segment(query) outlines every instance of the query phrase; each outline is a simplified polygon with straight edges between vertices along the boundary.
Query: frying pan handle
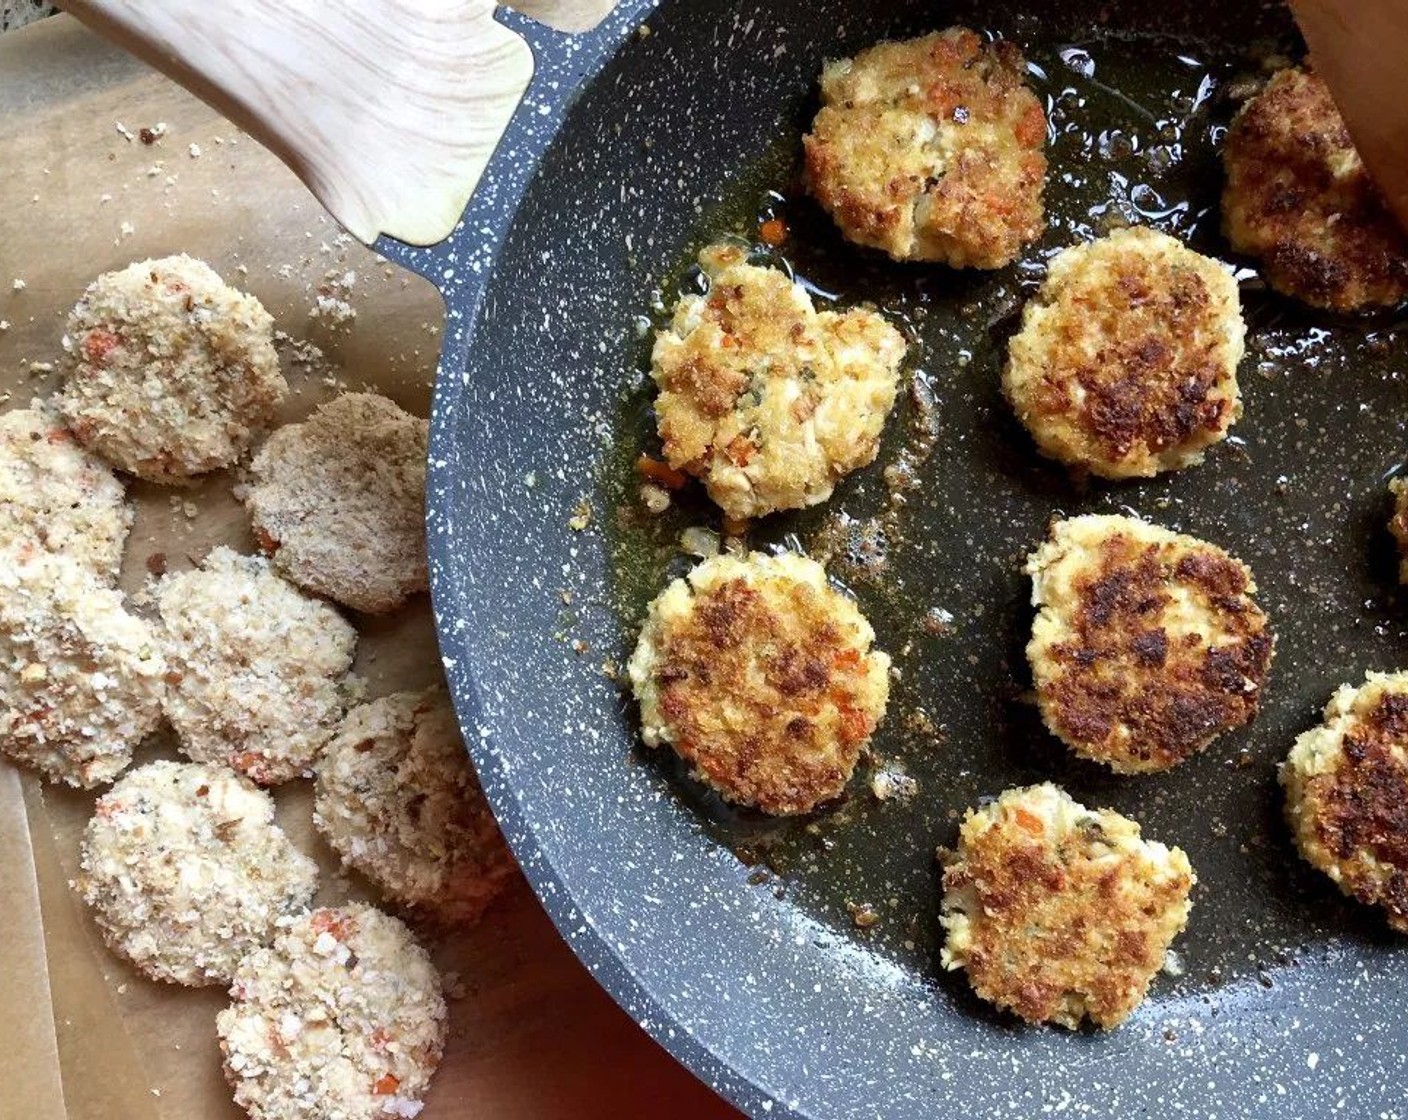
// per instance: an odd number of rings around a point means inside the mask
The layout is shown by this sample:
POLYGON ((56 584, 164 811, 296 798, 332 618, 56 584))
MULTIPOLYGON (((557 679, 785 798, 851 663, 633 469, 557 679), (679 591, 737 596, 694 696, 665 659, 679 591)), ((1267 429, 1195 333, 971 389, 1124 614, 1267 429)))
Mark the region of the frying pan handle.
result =
POLYGON ((65 10, 178 81, 247 131, 291 168, 339 223, 368 245, 381 233, 413 245, 429 245, 444 239, 454 228, 498 138, 497 122, 508 113, 485 113, 486 93, 511 103, 532 77, 533 59, 527 43, 496 20, 494 0, 425 3, 420 0, 341 0, 337 3, 256 0, 228 3, 205 0, 60 0, 65 10))

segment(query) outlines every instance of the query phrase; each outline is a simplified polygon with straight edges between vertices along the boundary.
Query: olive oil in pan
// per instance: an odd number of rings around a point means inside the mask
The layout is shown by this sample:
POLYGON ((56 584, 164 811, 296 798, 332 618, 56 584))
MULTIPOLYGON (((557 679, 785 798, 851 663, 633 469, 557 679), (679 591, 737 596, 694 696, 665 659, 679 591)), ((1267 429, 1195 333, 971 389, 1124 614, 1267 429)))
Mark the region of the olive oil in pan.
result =
POLYGON ((1054 779, 1087 804, 1113 807, 1141 821, 1148 836, 1186 848, 1201 878, 1192 921, 1179 946, 1188 973, 1173 983, 1182 991, 1253 975, 1268 978, 1299 955, 1327 951, 1339 934, 1379 940, 1378 922, 1328 891, 1296 858, 1281 824, 1274 767, 1339 682, 1408 663, 1408 606, 1395 581, 1382 478, 1408 456, 1401 325, 1393 315, 1368 324, 1309 314, 1264 290, 1247 262, 1234 260, 1219 233, 1220 145, 1233 112, 1288 43, 1224 45, 1133 36, 1051 40, 1032 26, 1007 30, 1026 48, 1032 84, 1049 110, 1048 231, 1013 267, 987 274, 892 262, 847 244, 795 182, 806 111, 767 157, 735 174, 665 276, 619 406, 615 447, 599 473, 614 559, 613 601, 631 635, 654 594, 697 562, 678 546, 688 526, 722 532, 718 513, 696 483, 674 493, 664 513, 647 513, 639 498, 638 455, 659 455, 648 372, 651 343, 680 291, 699 291, 694 255, 721 235, 746 239, 759 260, 789 269, 821 305, 873 303, 912 338, 904 384, 875 465, 842 481, 830 503, 751 524, 748 548, 801 550, 826 562, 833 577, 856 596, 897 666, 888 716, 842 803, 812 817, 778 822, 735 810, 687 779, 668 751, 643 752, 715 838, 753 866, 747 882, 786 897, 816 923, 902 964, 937 973, 937 845, 952 842, 962 810, 1013 786, 1054 779), (1280 642, 1262 716, 1176 771, 1156 778, 1120 778, 1074 758, 1044 731, 1030 701, 1024 650, 1032 616, 1021 564, 1055 514, 1130 512, 1220 543, 1252 565, 1280 642), (1007 339, 1054 252, 1127 224, 1151 225, 1239 268, 1250 335, 1241 375, 1247 415, 1203 466, 1135 485, 1082 484, 1039 456, 999 395, 999 371, 1007 339))

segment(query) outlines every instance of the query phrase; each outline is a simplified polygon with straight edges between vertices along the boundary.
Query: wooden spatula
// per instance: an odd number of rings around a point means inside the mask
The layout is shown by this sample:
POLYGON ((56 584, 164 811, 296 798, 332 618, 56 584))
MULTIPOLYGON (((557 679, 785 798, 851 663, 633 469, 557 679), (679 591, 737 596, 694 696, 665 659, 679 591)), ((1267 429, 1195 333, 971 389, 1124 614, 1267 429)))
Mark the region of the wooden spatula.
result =
POLYGON ((1408 231, 1408 0, 1291 0, 1291 5, 1307 43, 1314 68, 1326 82, 1368 170, 1400 224, 1408 231))

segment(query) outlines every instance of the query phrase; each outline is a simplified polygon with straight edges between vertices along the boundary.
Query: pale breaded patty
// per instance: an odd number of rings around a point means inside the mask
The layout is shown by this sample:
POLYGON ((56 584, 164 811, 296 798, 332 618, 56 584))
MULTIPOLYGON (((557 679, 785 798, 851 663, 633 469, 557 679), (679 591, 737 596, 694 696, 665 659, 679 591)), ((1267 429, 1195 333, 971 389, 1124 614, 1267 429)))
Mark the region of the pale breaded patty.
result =
POLYGON ((1020 331, 1011 339, 1002 381, 1005 394, 1044 455, 1105 478, 1146 477, 1199 462, 1206 447, 1224 438, 1242 411, 1236 373, 1244 348, 1245 330, 1236 283, 1227 269, 1160 232, 1140 228, 1119 230, 1100 240, 1067 248, 1053 259, 1041 290, 1025 307, 1020 331))
POLYGON ((160 761, 132 770, 98 801, 84 834, 76 889, 92 911, 108 945, 150 978, 194 986, 229 982, 243 956, 274 938, 279 921, 308 910, 317 889, 317 865, 296 849, 275 822, 273 799, 224 767, 160 761))
POLYGON ((1041 103, 1025 82, 1025 62, 1018 47, 1006 42, 988 43, 970 29, 958 27, 909 41, 880 43, 847 60, 828 62, 821 76, 821 108, 804 142, 807 186, 850 241, 887 252, 893 259, 943 262, 953 267, 991 269, 1008 264, 1043 231, 1046 123, 1041 103))
POLYGON ((874 461, 884 423, 894 403, 906 344, 903 336, 873 309, 816 312, 810 294, 778 270, 749 265, 743 248, 720 244, 702 251, 699 260, 709 279, 708 295, 684 297, 676 308, 671 328, 658 333, 651 370, 660 392, 655 411, 668 464, 702 479, 711 498, 731 517, 743 519, 814 505, 830 497, 839 478, 874 461))
POLYGON ((1408 672, 1386 674, 1370 672, 1362 686, 1343 685, 1326 706, 1323 724, 1301 735, 1279 771, 1286 792, 1287 817, 1300 852, 1309 863, 1329 876, 1347 896, 1382 908, 1391 928, 1408 934, 1408 672))
POLYGON ((279 784, 308 772, 345 713, 354 685, 346 678, 355 652, 356 633, 332 606, 306 595, 272 571, 266 558, 240 555, 221 546, 211 551, 200 569, 167 575, 158 586, 157 596, 170 681, 165 709, 187 755, 196 761, 227 765, 261 785, 279 784))
POLYGON ((1252 598, 1256 588, 1249 568, 1216 546, 1125 516, 1089 515, 1055 522, 1048 540, 1029 557, 1025 570, 1033 578, 1033 604, 1039 609, 1027 649, 1041 712, 1049 730, 1077 753, 1123 774, 1167 770, 1205 748, 1218 734, 1245 724, 1255 716, 1273 655, 1273 638, 1266 616, 1252 598))
POLYGON ((101 276, 89 286, 69 317, 66 340, 70 356, 57 404, 79 441, 123 470, 155 482, 173 483, 233 464, 248 448, 256 432, 271 423, 288 390, 274 347, 272 319, 257 299, 227 286, 206 263, 181 255, 136 263, 101 276))
POLYGON ((1265 279, 1275 289, 1313 306, 1345 312, 1395 304, 1408 297, 1408 242, 1372 182, 1323 80, 1304 69, 1282 70, 1237 113, 1228 132, 1224 153, 1226 181, 1222 202, 1223 229, 1234 248, 1259 259, 1265 279))
POLYGON ((726 555, 703 561, 684 579, 676 580, 653 602, 628 670, 641 710, 643 737, 650 747, 668 743, 693 769, 694 775, 731 801, 780 815, 805 813, 841 794, 887 705, 889 656, 872 648, 874 631, 853 602, 831 587, 820 564, 801 556, 752 554, 743 559, 726 555))
POLYGON ((85 566, 103 582, 115 581, 120 567, 124 545, 133 520, 133 509, 126 499, 125 488, 106 463, 81 447, 59 418, 42 407, 8 412, 0 416, 0 548, 20 547, 29 544, 50 552, 63 554, 85 566))
POLYGON ((87 788, 111 781, 130 763, 134 749, 160 722, 165 666, 158 640, 146 622, 125 610, 121 593, 101 582, 87 566, 69 557, 46 553, 31 544, 0 550, 0 753, 16 762, 36 768, 48 779, 87 788))
POLYGON ((401 692, 352 709, 318 760, 314 822, 346 864, 369 877, 393 900, 450 928, 471 924, 515 876, 515 867, 473 770, 447 694, 439 687, 421 693, 401 692))
POLYGON ((1075 1030, 1086 1017, 1103 1029, 1115 1028, 1141 1003, 1174 938, 1184 929, 1191 909, 1190 892, 1196 880, 1185 852, 1142 838, 1138 824, 1111 810, 1089 811, 1056 786, 1048 783, 1009 791, 990 804, 965 814, 956 851, 945 855, 941 923, 947 935, 941 958, 946 969, 964 968, 976 994, 1011 1011, 1029 1022, 1051 1022, 1075 1030))
POLYGON ((306 421, 277 429, 255 456, 246 503, 260 547, 271 556, 280 571, 299 586, 365 613, 382 613, 400 606, 408 597, 429 587, 425 540, 425 494, 429 421, 410 415, 383 395, 349 392, 320 407, 306 421))
POLYGON ((1389 529, 1396 542, 1400 557, 1399 578, 1402 583, 1408 584, 1408 478, 1395 478, 1388 484, 1394 503, 1394 511, 1389 523, 1389 529))
POLYGON ((447 1011, 439 977, 428 955, 403 923, 367 905, 349 904, 341 908, 316 910, 292 923, 270 946, 252 951, 238 966, 231 989, 232 1004, 218 1014, 216 1023, 227 1079, 233 1088, 235 1102, 255 1120, 381 1120, 416 1116, 444 1050, 447 1011))

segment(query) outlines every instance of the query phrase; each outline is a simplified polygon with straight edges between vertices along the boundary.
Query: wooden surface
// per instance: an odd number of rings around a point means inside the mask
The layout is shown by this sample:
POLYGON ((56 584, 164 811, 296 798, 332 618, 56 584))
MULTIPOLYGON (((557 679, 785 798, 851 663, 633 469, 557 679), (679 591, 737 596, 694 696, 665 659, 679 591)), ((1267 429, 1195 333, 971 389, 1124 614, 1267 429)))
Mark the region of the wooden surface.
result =
MULTIPOLYGON (((283 332, 318 344, 327 360, 286 346, 286 369, 295 390, 284 418, 296 418, 343 385, 376 387, 415 412, 427 409, 441 319, 439 296, 423 282, 391 271, 335 228, 293 174, 205 106, 63 17, 0 38, 0 149, 6 153, 0 191, 0 388, 12 408, 52 389, 65 313, 94 274, 143 257, 188 250, 264 301, 283 332), (138 133, 160 123, 166 134, 149 146, 138 133)), ((222 1120, 236 1115, 220 1074, 212 1017, 225 998, 218 990, 188 991, 144 981, 106 952, 66 884, 93 795, 49 788, 0 768, 0 853, 7 906, 0 908, 0 1073, 7 1091, 0 1115, 37 1120, 222 1120)), ((423 1117, 531 1120, 550 1117, 722 1118, 735 1115, 652 1043, 598 988, 562 943, 526 887, 520 884, 481 927, 435 947, 438 961, 460 974, 464 994, 452 1002, 451 1046, 423 1117)), ((226 474, 178 495, 142 484, 131 488, 139 510, 122 577, 129 592, 140 588, 148 555, 161 550, 179 567, 219 541, 250 549, 247 526, 226 474)), ((425 683, 437 675, 428 609, 423 602, 390 619, 363 626, 358 666, 372 696, 425 683)), ((362 890, 332 874, 336 861, 310 830, 306 784, 279 792, 280 820, 325 869, 325 898, 362 890)), ((500 128, 517 90, 485 90, 486 126, 500 128)))

